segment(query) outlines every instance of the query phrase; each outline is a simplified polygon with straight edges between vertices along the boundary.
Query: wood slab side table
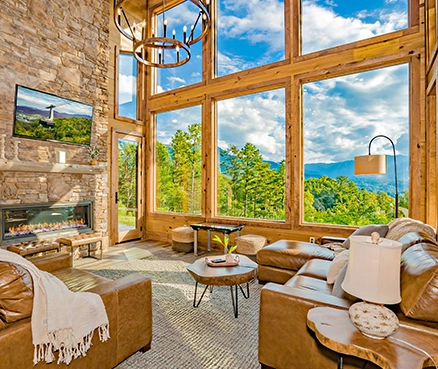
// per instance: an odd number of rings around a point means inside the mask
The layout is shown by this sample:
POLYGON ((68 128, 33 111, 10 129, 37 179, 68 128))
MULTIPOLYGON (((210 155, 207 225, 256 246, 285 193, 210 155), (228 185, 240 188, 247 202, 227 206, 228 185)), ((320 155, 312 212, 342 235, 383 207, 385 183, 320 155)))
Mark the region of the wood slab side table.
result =
POLYGON ((420 369, 434 365, 431 359, 423 352, 414 348, 416 347, 428 353, 438 363, 438 334, 426 329, 419 329, 406 325, 400 324, 398 331, 388 338, 381 340, 371 339, 362 334, 351 322, 348 315, 348 311, 326 307, 318 307, 309 310, 307 318, 307 325, 315 334, 320 343, 330 349, 339 353, 338 368, 342 368, 343 362, 342 355, 351 355, 371 362, 385 369, 420 369))

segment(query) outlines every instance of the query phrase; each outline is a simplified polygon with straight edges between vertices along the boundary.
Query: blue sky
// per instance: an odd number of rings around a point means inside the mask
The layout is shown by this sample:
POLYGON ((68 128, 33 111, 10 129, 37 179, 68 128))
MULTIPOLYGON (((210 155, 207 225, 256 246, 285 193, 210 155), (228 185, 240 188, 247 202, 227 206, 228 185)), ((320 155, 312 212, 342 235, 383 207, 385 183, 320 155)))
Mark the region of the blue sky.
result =
POLYGON ((91 119, 93 110, 92 106, 59 97, 34 90, 19 86, 17 97, 17 106, 26 106, 42 110, 46 110, 46 106, 55 105, 54 110, 59 113, 86 115, 91 119))
MULTIPOLYGON (((385 134, 394 139, 399 153, 408 155, 408 66, 402 65, 303 85, 305 108, 305 162, 329 162, 353 159, 353 155, 366 154, 368 141, 376 134, 385 134), (331 132, 329 141, 326 135, 331 132)), ((218 72, 220 76, 284 59, 284 4, 282 0, 218 0, 218 72)), ((369 1, 325 0, 307 0, 302 3, 303 17, 302 54, 308 53, 367 38, 407 27, 407 0, 373 0, 369 1)), ((219 146, 233 143, 241 148, 246 142, 258 142, 263 156, 268 160, 280 160, 284 158, 284 130, 280 129, 284 124, 284 89, 219 102, 220 125, 219 130, 219 146), (275 94, 275 105, 272 99, 275 94)), ((201 81, 201 44, 192 46, 192 59, 183 67, 158 70, 159 78, 157 92, 178 88, 201 81)), ((184 24, 190 25, 196 17, 197 8, 189 2, 166 13, 169 33, 175 28, 178 36, 184 24)), ((170 139, 166 135, 188 122, 197 122, 187 108, 178 112, 172 112, 161 115, 159 137, 165 141, 170 139)), ((372 147, 378 152, 390 150, 386 142, 378 140, 372 147)))

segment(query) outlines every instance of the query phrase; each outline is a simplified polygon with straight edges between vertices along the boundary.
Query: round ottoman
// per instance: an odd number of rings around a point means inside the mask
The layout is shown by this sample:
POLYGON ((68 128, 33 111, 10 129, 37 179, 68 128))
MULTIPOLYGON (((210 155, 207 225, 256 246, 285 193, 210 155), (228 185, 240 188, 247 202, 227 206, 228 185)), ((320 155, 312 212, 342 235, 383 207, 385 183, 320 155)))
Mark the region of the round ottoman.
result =
POLYGON ((247 235, 243 235, 235 238, 235 242, 237 247, 236 251, 241 254, 250 255, 256 255, 259 250, 263 248, 266 244, 266 238, 258 235, 249 234, 247 235))
POLYGON ((172 230, 172 249, 179 252, 186 252, 184 253, 192 252, 194 248, 194 230, 189 226, 182 226, 172 230))

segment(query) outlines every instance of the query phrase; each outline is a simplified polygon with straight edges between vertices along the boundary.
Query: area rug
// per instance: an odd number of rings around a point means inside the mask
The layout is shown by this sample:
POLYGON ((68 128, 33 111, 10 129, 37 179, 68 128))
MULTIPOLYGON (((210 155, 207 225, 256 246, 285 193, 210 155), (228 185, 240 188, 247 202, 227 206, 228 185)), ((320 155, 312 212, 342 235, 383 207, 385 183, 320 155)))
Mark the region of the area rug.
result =
POLYGON ((212 293, 207 292, 198 308, 192 307, 195 283, 185 267, 196 259, 192 254, 173 253, 165 251, 142 259, 122 262, 110 268, 94 271, 95 274, 114 279, 136 272, 150 276, 152 280, 153 308, 153 335, 151 349, 145 353, 137 352, 116 367, 117 369, 132 368, 169 369, 251 369, 260 367, 257 356, 259 300, 261 287, 257 281, 250 282, 250 299, 244 299, 239 290, 239 315, 235 319, 232 305, 230 287, 215 286, 212 293))

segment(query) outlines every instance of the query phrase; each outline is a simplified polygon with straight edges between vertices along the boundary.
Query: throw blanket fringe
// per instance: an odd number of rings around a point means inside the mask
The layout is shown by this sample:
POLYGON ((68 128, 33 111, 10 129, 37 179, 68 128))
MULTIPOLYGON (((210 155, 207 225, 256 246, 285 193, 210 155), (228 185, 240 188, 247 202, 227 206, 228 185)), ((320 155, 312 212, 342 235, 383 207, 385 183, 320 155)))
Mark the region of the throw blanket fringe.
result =
POLYGON ((32 277, 34 288, 34 300, 31 320, 32 332, 32 339, 34 346, 34 365, 44 360, 47 364, 53 362, 55 358, 53 352, 58 351, 58 364, 64 363, 68 365, 73 359, 86 355, 92 344, 93 330, 98 329, 100 341, 104 342, 110 338, 108 317, 102 299, 98 294, 87 292, 71 292, 64 283, 53 275, 40 270, 33 264, 19 255, 0 248, 0 260, 19 265, 26 269, 32 277))

